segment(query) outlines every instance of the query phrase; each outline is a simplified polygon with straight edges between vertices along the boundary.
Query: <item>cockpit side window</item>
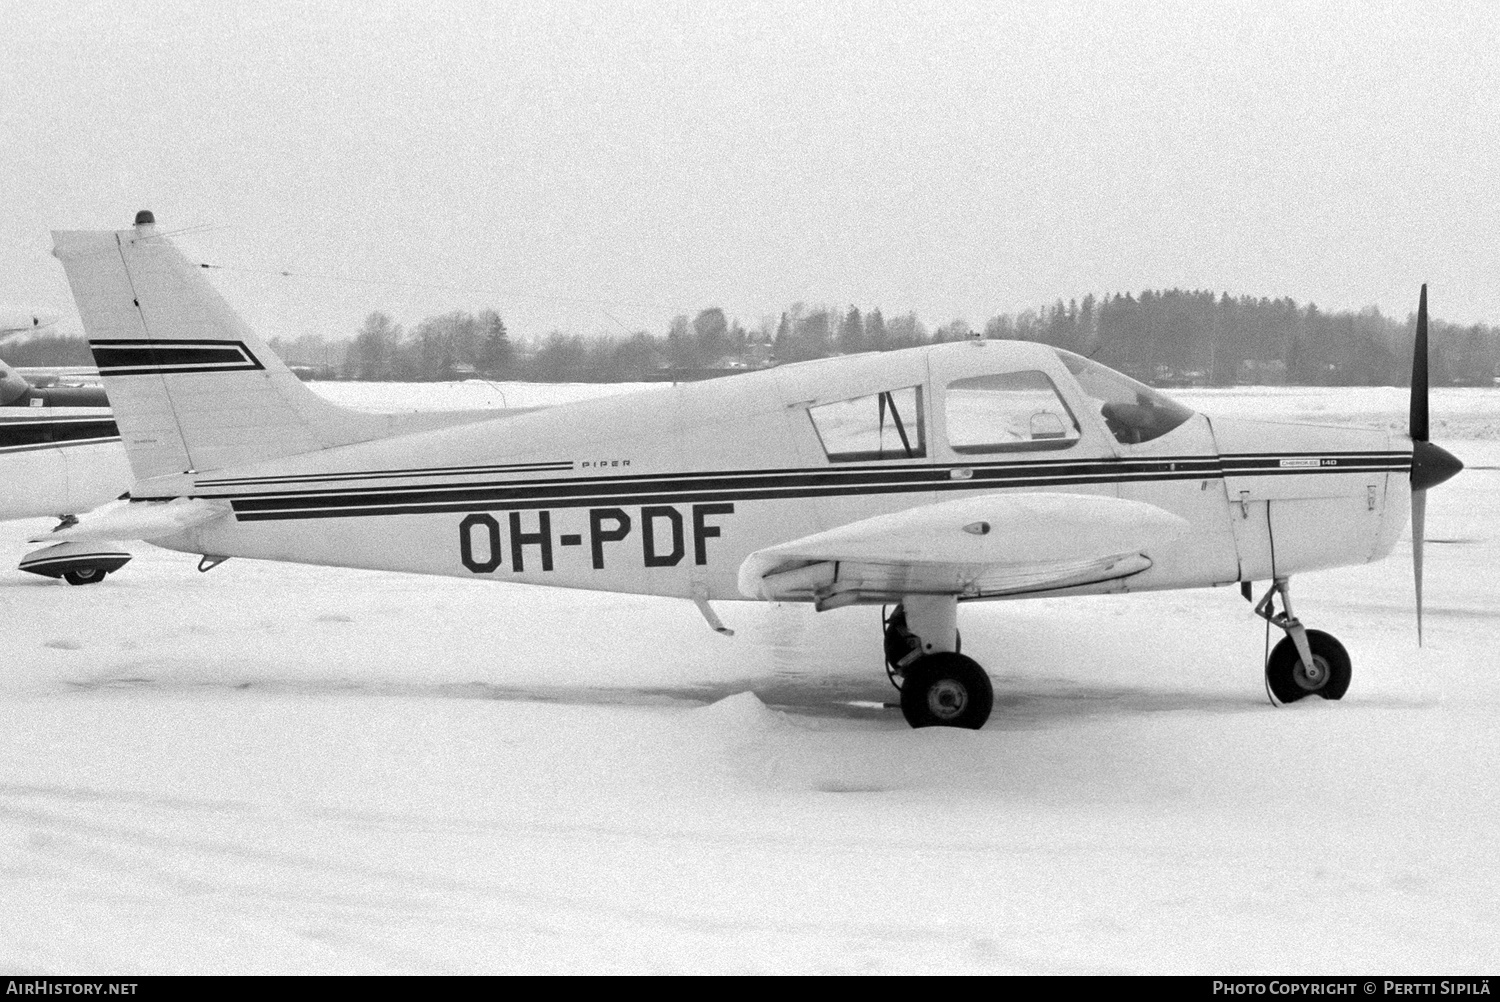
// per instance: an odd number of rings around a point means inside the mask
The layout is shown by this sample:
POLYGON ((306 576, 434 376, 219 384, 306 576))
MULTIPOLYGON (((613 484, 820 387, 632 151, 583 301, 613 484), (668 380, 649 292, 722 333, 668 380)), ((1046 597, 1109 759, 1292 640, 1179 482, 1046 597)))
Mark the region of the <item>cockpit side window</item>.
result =
POLYGON ((833 462, 918 458, 926 456, 925 433, 921 386, 912 386, 810 407, 808 412, 828 459, 833 462))
POLYGON ((1128 445, 1144 443, 1163 436, 1193 417, 1193 411, 1149 387, 1102 365, 1070 352, 1058 348, 1057 353, 1063 363, 1076 378, 1089 403, 1097 408, 1110 431, 1120 443, 1128 445))
POLYGON ((1032 370, 979 376, 956 380, 947 384, 944 401, 947 439, 954 452, 966 454, 1063 449, 1073 446, 1082 437, 1078 423, 1059 395, 1051 379, 1041 371, 1032 370))

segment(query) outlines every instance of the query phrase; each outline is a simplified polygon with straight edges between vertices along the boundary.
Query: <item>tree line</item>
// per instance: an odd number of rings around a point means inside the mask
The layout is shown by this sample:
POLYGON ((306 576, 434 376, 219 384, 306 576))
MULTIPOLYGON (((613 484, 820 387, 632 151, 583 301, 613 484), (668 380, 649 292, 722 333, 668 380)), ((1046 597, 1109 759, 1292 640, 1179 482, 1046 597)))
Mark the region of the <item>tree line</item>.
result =
MULTIPOLYGON (((675 317, 662 334, 640 331, 625 335, 582 335, 560 331, 514 339, 496 310, 448 312, 406 328, 382 312, 370 313, 352 339, 313 334, 294 339, 272 338, 270 347, 304 374, 320 378, 413 381, 483 378, 508 380, 597 382, 689 378, 858 352, 892 350, 979 336, 1040 342, 1079 352, 1143 380, 1165 385, 1259 383, 1306 385, 1398 385, 1408 381, 1415 317, 1389 318, 1375 308, 1327 312, 1292 300, 1173 289, 1095 296, 993 317, 977 330, 961 318, 931 329, 912 312, 887 317, 881 310, 794 304, 782 313, 762 316, 750 327, 717 306, 675 317)), ((1431 322, 1432 378, 1438 384, 1491 385, 1500 370, 1500 327, 1431 322)), ((0 347, 0 356, 14 365, 88 365, 88 351, 81 340, 42 334, 0 347)))
MULTIPOLYGON (((322 362, 326 375, 354 379, 449 379, 473 374, 494 379, 597 382, 684 378, 867 351, 887 351, 979 336, 1046 343, 1086 355, 1143 380, 1160 384, 1232 385, 1237 383, 1313 385, 1399 385, 1408 381, 1415 323, 1413 314, 1398 320, 1370 307, 1357 311, 1327 311, 1292 300, 1175 289, 1083 297, 1033 310, 993 316, 978 330, 961 318, 930 329, 913 311, 888 317, 880 310, 795 304, 779 314, 763 315, 751 327, 716 306, 673 318, 666 332, 587 336, 559 331, 513 342, 496 311, 456 312, 428 319, 407 331, 382 313, 372 313, 344 352, 316 337, 276 346, 287 357, 322 362)), ((1445 384, 1491 385, 1500 371, 1500 326, 1466 325, 1431 322, 1433 380, 1445 384)))

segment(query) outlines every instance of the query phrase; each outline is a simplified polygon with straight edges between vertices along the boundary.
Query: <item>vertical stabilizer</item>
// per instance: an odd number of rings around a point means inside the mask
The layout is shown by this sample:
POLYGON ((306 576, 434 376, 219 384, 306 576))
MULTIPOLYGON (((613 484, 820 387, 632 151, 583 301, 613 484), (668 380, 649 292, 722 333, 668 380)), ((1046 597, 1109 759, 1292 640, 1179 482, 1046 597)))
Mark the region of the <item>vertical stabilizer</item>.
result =
POLYGON ((63 264, 136 479, 253 463, 389 435, 389 424, 379 416, 346 410, 321 399, 301 382, 210 286, 200 267, 187 260, 167 238, 157 235, 150 212, 141 212, 133 229, 118 231, 53 231, 54 254, 63 264))

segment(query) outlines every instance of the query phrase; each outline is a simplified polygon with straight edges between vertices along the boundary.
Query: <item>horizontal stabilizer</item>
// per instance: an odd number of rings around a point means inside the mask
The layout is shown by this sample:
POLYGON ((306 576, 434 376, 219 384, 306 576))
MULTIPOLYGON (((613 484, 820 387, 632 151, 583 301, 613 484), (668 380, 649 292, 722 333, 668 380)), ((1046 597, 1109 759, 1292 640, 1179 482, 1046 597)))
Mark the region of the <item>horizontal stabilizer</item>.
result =
POLYGON ((739 587, 747 597, 775 600, 813 599, 823 606, 899 599, 902 594, 955 594, 971 596, 1072 586, 1137 573, 1151 565, 1146 552, 1185 533, 1189 527, 1185 520, 1152 505, 1118 498, 1054 493, 979 496, 938 503, 871 518, 751 553, 740 568, 739 587))
POLYGON ((178 498, 168 501, 113 501, 79 517, 75 524, 31 540, 31 542, 96 542, 122 540, 148 540, 169 536, 232 514, 228 503, 200 499, 178 498))

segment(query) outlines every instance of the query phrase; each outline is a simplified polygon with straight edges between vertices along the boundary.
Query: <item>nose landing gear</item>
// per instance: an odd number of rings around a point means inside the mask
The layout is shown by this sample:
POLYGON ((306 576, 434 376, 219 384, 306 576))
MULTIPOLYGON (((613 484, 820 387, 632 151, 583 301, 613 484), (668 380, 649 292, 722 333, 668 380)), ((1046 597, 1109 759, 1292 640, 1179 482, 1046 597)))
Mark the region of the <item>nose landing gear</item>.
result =
POLYGON ((900 603, 885 621, 884 644, 888 676, 901 694, 902 714, 912 727, 943 726, 978 729, 986 722, 993 705, 993 690, 989 677, 976 661, 959 653, 960 642, 956 625, 956 598, 917 596, 900 603), (907 606, 911 606, 909 624, 907 606))
POLYGON ((1283 629, 1287 634, 1270 653, 1265 669, 1266 689, 1277 705, 1294 702, 1309 695, 1316 695, 1329 700, 1341 699, 1349 687, 1352 671, 1350 657, 1341 643, 1327 632, 1306 629, 1292 612, 1287 578, 1274 579, 1266 595, 1255 607, 1255 612, 1269 623, 1283 629), (1275 612, 1275 598, 1281 596, 1282 612, 1275 612))

